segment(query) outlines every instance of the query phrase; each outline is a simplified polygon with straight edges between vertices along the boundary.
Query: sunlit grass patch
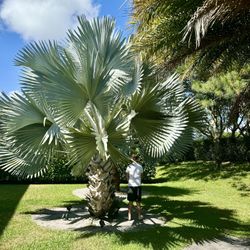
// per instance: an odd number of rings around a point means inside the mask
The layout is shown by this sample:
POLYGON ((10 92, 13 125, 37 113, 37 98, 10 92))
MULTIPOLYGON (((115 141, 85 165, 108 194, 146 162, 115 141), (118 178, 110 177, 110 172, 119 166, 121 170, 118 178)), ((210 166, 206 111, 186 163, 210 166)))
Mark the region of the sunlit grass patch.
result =
POLYGON ((156 179, 160 183, 148 184, 143 184, 143 190, 146 195, 142 197, 143 213, 152 213, 166 217, 168 221, 164 227, 156 227, 136 232, 116 233, 101 231, 97 233, 91 232, 78 232, 58 230, 53 230, 38 226, 31 218, 31 214, 41 209, 81 203, 81 199, 72 195, 72 190, 85 187, 83 184, 65 185, 0 185, 0 223, 2 230, 0 249, 39 249, 124 249, 134 250, 145 249, 183 249, 184 246, 193 242, 202 242, 216 239, 226 234, 242 237, 249 237, 250 209, 250 196, 241 194, 249 192, 250 174, 245 170, 249 167, 240 165, 237 171, 237 165, 231 166, 226 170, 220 170, 227 173, 226 177, 218 173, 207 173, 211 163, 204 163, 204 173, 202 163, 194 163, 193 162, 159 167, 156 179))

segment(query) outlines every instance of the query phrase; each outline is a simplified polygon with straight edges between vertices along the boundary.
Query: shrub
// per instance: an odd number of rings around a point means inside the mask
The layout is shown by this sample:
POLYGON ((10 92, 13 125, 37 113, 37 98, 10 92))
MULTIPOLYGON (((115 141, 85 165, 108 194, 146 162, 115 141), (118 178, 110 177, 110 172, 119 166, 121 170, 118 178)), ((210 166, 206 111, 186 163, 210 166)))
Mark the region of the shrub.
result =
MULTIPOLYGON (((219 156, 221 160, 221 161, 240 162, 249 162, 250 160, 250 137, 238 138, 225 137, 220 140, 220 147, 219 156)), ((203 160, 207 161, 216 159, 215 158, 215 145, 212 140, 207 139, 199 141, 195 141, 192 149, 194 153, 194 159, 192 160, 203 160)))
POLYGON ((65 157, 62 156, 61 158, 57 159, 49 166, 47 171, 44 174, 44 175, 38 178, 28 179, 23 179, 19 177, 14 176, 2 170, 0 170, 0 182, 3 183, 82 183, 87 181, 87 178, 80 176, 82 177, 76 177, 71 175, 72 166, 69 166, 65 157))

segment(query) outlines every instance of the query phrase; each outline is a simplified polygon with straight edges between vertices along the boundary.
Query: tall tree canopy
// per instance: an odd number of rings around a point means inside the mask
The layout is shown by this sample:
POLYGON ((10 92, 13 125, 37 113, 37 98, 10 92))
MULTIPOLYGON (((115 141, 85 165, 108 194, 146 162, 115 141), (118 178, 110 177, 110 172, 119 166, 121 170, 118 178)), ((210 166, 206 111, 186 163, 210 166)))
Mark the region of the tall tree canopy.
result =
POLYGON ((196 97, 207 112, 207 123, 206 130, 204 130, 205 135, 210 138, 214 140, 222 138, 224 132, 232 132, 232 136, 235 137, 237 131, 242 133, 238 134, 243 136, 248 133, 249 127, 249 110, 245 108, 246 103, 243 98, 241 101, 242 103, 239 110, 233 110, 238 98, 248 87, 248 83, 241 77, 242 72, 232 71, 227 72, 210 78, 205 82, 194 80, 191 87, 196 97))
POLYGON ((196 0, 192 1, 184 0, 170 0, 166 1, 156 0, 133 0, 132 22, 137 30, 134 39, 135 49, 142 52, 148 58, 156 63, 165 70, 173 69, 173 67, 187 60, 191 67, 199 68, 202 72, 206 71, 209 73, 216 72, 230 68, 232 65, 240 67, 249 61, 250 47, 250 35, 250 1, 246 0, 196 0))

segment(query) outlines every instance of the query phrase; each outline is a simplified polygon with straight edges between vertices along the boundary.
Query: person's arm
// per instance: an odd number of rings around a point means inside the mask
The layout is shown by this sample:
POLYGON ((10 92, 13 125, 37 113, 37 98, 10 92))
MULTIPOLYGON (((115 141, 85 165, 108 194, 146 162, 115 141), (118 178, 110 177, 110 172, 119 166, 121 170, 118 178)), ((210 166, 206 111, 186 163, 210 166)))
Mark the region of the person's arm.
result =
POLYGON ((140 175, 141 182, 142 184, 143 173, 142 171, 140 175))
POLYGON ((129 170, 127 166, 126 173, 126 178, 128 182, 129 180, 129 170))
POLYGON ((143 169, 141 165, 141 174, 140 172, 141 181, 142 183, 143 173, 143 169))

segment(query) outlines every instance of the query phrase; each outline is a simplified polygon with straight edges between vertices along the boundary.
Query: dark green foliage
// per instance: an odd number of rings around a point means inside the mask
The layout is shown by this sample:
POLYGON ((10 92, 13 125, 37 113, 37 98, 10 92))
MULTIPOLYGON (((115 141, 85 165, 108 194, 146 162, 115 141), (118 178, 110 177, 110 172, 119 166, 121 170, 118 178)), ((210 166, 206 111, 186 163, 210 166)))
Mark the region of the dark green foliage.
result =
MULTIPOLYGON (((0 169, 0 183, 10 183, 8 182, 17 183, 82 183, 86 183, 87 182, 87 178, 84 174, 84 176, 74 176, 71 174, 72 166, 68 166, 66 159, 63 159, 63 158, 56 161, 52 164, 49 167, 46 173, 42 176, 38 178, 30 179, 22 179, 16 176, 11 175, 8 173, 0 169)), ((144 170, 143 177, 143 181, 146 182, 150 181, 155 175, 156 169, 156 165, 147 164, 143 162, 141 162, 142 165, 144 170)), ((126 182, 126 176, 125 174, 126 166, 120 166, 118 170, 119 171, 120 179, 122 182, 126 182)))
POLYGON ((156 164, 153 165, 149 164, 144 164, 146 163, 142 164, 143 168, 143 181, 146 182, 150 181, 154 176, 155 178, 156 170, 156 164))
MULTIPOLYGON (((218 157, 220 158, 221 162, 227 162, 225 161, 236 162, 249 162, 250 160, 250 137, 240 138, 223 137, 220 141, 220 149, 218 157)), ((210 161, 215 160, 216 155, 215 154, 215 145, 212 140, 208 139, 203 139, 205 140, 196 141, 193 143, 193 147, 185 154, 183 158, 178 160, 184 161, 182 160, 196 160, 210 161)))
MULTIPOLYGON (((132 22, 137 32, 133 38, 135 49, 140 52, 147 58, 158 65, 163 71, 175 69, 175 67, 181 64, 187 64, 188 69, 186 73, 192 71, 201 76, 210 76, 214 74, 228 70, 231 66, 237 64, 239 70, 245 63, 249 62, 249 31, 250 8, 249 1, 236 1, 232 0, 216 1, 194 0, 196 1, 178 0, 167 1, 157 0, 152 0, 146 1, 138 0, 134 0, 131 16, 132 22), (220 8, 227 17, 220 15, 215 18, 215 15, 209 15, 213 9, 220 8), (190 25, 190 20, 196 20, 192 26, 188 35, 183 41, 185 34, 185 29, 190 25), (201 33, 203 29, 207 30, 199 43, 197 43, 197 33, 201 33), (246 2, 239 8, 236 7, 236 2, 246 2), (205 29, 206 24, 211 24, 205 29), (195 37, 194 32, 197 32, 195 37), (236 12, 237 8, 239 12, 236 12)), ((218 15, 220 11, 216 11, 218 15)))
POLYGON ((211 139, 207 139, 197 140, 193 142, 192 147, 182 156, 175 157, 174 155, 170 158, 166 158, 161 161, 160 165, 167 163, 181 162, 188 161, 215 161, 220 158, 220 162, 224 162, 241 163, 250 162, 250 137, 248 136, 246 137, 235 138, 229 137, 225 137, 221 138, 218 151, 216 151, 216 145, 211 139))
POLYGON ((10 174, 0 169, 0 182, 16 182, 18 181, 18 177, 14 176, 13 176, 10 174))
POLYGON ((220 140, 226 131, 232 133, 232 137, 235 137, 235 133, 240 132, 242 136, 247 136, 249 124, 249 105, 245 93, 249 92, 248 87, 249 78, 248 80, 245 75, 250 73, 250 66, 248 65, 239 71, 235 70, 231 70, 226 73, 216 75, 211 77, 206 81, 195 80, 190 82, 191 91, 197 100, 204 109, 207 115, 204 128, 202 132, 205 135, 209 138, 215 140, 220 140))
POLYGON ((78 182, 82 183, 83 181, 87 182, 87 178, 85 177, 76 177, 71 174, 72 166, 70 166, 67 164, 67 160, 63 157, 62 158, 55 161, 50 165, 46 173, 41 177, 37 179, 39 182, 44 183, 80 183, 78 182))
POLYGON ((72 176, 71 171, 73 166, 69 166, 65 157, 61 157, 61 158, 54 161, 48 168, 48 169, 43 176, 37 178, 31 179, 22 178, 15 176, 12 175, 0 169, 0 183, 10 183, 8 182, 15 183, 80 183, 87 182, 87 178, 82 176, 78 177, 72 176))

